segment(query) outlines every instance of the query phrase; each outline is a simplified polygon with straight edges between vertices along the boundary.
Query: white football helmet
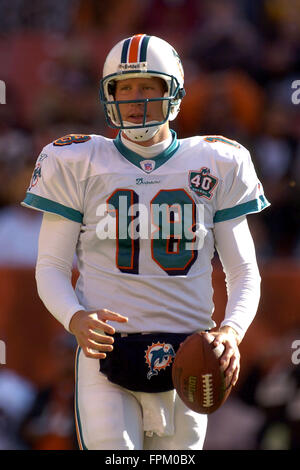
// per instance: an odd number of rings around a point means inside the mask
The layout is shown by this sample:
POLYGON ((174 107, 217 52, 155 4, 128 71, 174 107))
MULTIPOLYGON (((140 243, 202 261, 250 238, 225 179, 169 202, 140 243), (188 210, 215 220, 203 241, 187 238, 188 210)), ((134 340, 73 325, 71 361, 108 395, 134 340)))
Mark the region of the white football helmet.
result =
POLYGON ((100 83, 100 99, 104 107, 105 116, 110 127, 122 129, 131 140, 140 141, 147 141, 156 134, 160 126, 169 120, 175 119, 179 111, 181 100, 185 94, 184 85, 184 73, 180 58, 174 48, 167 42, 157 37, 143 34, 138 34, 118 42, 109 53, 104 64, 103 77, 100 83), (141 125, 123 121, 120 111, 119 105, 123 101, 115 100, 114 91, 116 81, 135 77, 160 77, 166 82, 166 91, 163 97, 149 99, 131 100, 124 102, 131 103, 135 102, 144 103, 144 118, 141 125), (161 101, 164 120, 146 122, 147 104, 152 101, 161 101))

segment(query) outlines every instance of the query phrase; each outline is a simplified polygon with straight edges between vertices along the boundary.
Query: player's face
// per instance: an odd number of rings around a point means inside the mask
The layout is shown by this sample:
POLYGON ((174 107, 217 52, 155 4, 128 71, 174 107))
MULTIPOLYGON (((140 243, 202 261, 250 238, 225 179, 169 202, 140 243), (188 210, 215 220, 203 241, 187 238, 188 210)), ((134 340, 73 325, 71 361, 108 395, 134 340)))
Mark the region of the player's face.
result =
MULTIPOLYGON (((116 81, 115 99, 120 101, 127 100, 143 100, 149 98, 158 98, 163 96, 165 91, 164 82, 161 78, 155 77, 149 78, 133 78, 116 81)), ((120 104, 120 112, 123 120, 136 124, 140 124, 143 122, 144 114, 144 103, 137 103, 128 103, 120 104)), ((146 114, 146 121, 162 121, 164 118, 162 110, 162 104, 161 100, 156 102, 148 102, 146 114)))

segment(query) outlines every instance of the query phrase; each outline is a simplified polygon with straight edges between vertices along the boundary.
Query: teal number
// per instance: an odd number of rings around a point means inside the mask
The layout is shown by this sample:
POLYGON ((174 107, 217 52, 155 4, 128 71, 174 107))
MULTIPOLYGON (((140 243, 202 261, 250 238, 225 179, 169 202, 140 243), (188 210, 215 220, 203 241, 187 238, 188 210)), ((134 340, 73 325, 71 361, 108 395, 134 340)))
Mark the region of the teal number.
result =
POLYGON ((152 235, 151 245, 152 259, 169 275, 185 275, 197 259, 197 250, 192 249, 195 238, 194 230, 196 223, 196 206, 194 200, 186 193, 184 189, 175 189, 173 190, 162 190, 153 198, 151 202, 152 222, 157 229, 152 235))
MULTIPOLYGON (((171 190, 161 190, 155 195, 150 204, 152 223, 154 227, 151 238, 151 252, 152 258, 169 276, 183 275, 187 274, 197 258, 197 250, 193 248, 195 240, 196 214, 196 206, 194 201, 184 189, 175 189, 171 190)), ((135 233, 130 233, 135 222, 137 228, 139 214, 133 207, 138 201, 138 195, 133 190, 125 189, 118 189, 108 198, 107 203, 113 206, 116 213, 116 263, 121 272, 139 274, 139 236, 135 233)))
POLYGON ((116 214, 116 264, 120 271, 125 273, 138 274, 139 252, 139 240, 133 233, 129 233, 130 228, 134 228, 134 220, 138 216, 134 212, 134 205, 138 203, 138 195, 133 190, 125 189, 118 189, 108 198, 107 203, 114 207, 116 214))

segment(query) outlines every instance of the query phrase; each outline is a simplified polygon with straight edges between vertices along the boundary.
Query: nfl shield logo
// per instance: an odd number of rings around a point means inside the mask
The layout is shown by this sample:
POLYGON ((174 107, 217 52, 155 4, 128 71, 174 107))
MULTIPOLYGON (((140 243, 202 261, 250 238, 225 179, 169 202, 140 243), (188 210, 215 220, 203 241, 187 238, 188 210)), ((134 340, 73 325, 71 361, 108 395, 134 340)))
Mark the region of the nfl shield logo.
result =
POLYGON ((149 173, 153 171, 155 167, 155 161, 151 160, 144 160, 140 162, 140 164, 142 168, 145 172, 149 173))

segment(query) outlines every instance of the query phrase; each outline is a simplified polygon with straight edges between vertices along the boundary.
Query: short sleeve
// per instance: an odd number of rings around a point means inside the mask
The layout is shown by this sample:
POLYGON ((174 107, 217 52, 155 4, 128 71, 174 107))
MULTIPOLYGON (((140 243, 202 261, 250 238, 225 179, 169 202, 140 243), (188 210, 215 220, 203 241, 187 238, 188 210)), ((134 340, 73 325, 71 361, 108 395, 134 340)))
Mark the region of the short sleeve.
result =
POLYGON ((261 211, 270 205, 264 194, 263 187, 257 176, 249 151, 243 147, 233 157, 233 166, 231 170, 227 172, 219 186, 217 197, 217 205, 214 217, 214 223, 220 222, 235 218, 252 213, 256 213, 261 211))
POLYGON ((21 203, 23 206, 49 213, 53 213, 76 222, 82 223, 83 215, 83 204, 78 182, 74 169, 75 167, 69 154, 63 153, 59 150, 55 150, 53 145, 49 143, 42 151, 37 159, 36 164, 34 168, 29 186, 27 190, 25 199, 21 203))

